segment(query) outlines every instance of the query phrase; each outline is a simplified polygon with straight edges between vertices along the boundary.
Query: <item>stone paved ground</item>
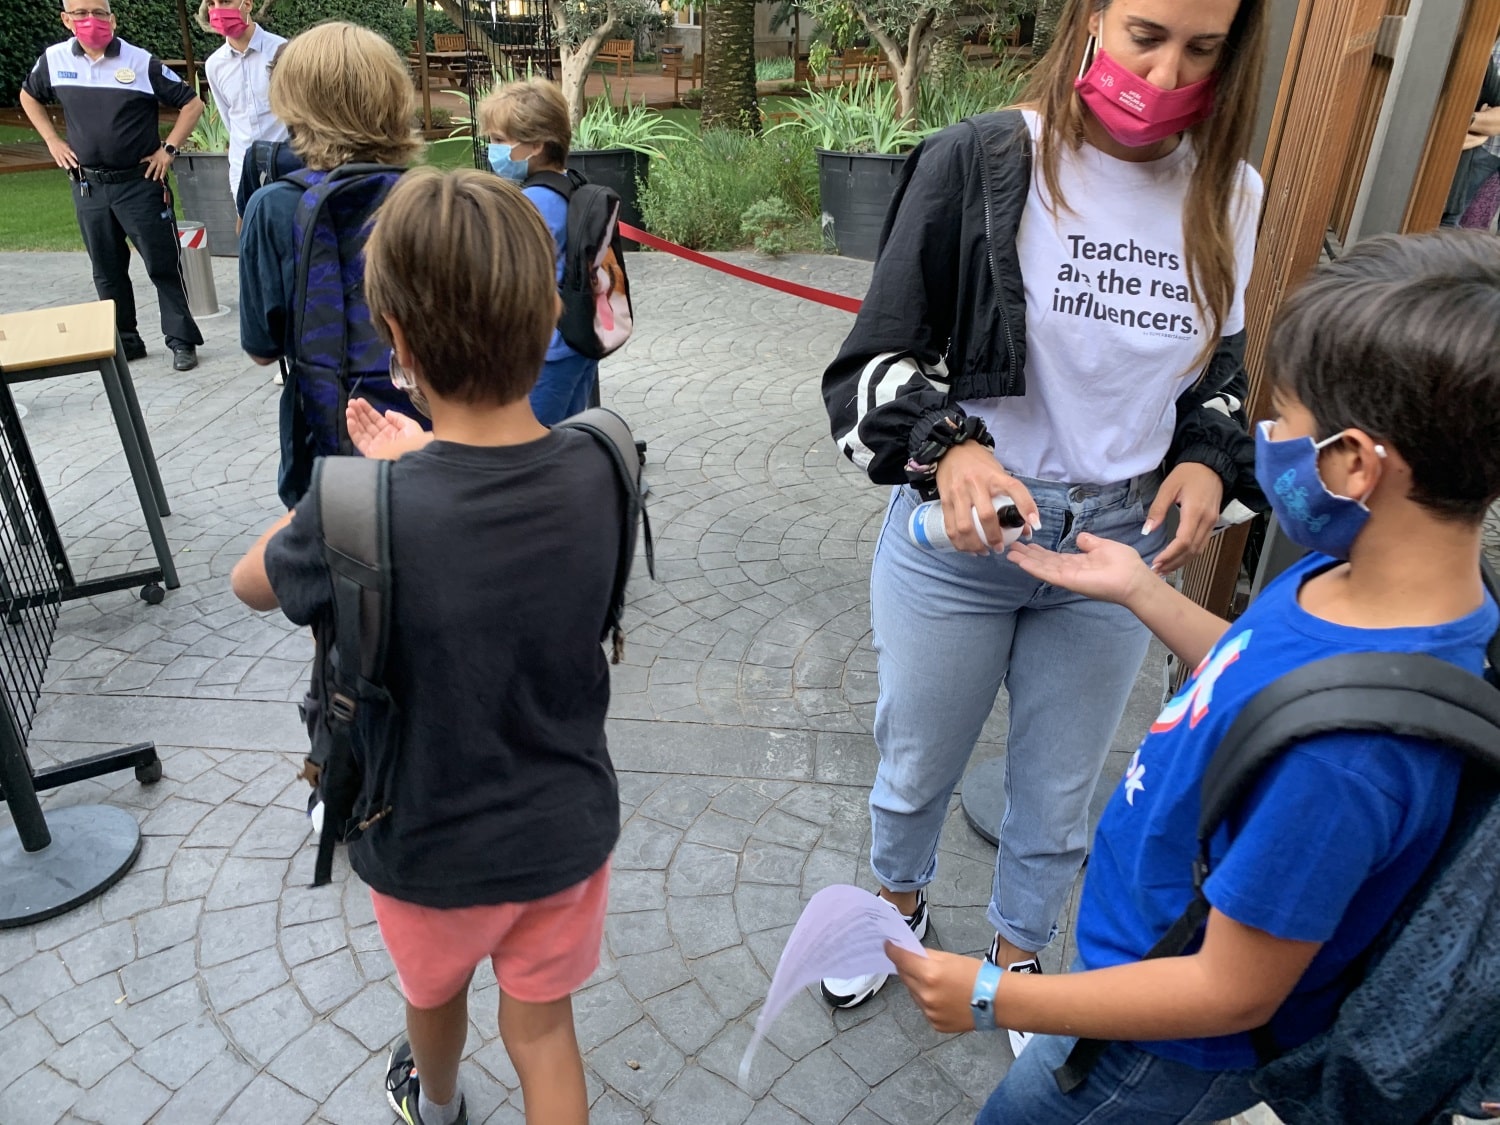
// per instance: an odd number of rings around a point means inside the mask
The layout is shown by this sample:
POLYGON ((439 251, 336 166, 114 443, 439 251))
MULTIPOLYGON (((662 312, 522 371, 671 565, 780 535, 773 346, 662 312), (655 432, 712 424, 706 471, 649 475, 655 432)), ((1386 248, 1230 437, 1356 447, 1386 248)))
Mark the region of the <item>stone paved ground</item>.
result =
MULTIPOLYGON (((649 442, 659 582, 635 582, 626 662, 615 669, 610 737, 625 806, 602 967, 576 1000, 596 1122, 914 1125, 967 1122, 1010 1060, 1003 1038, 934 1035, 898 986, 857 1012, 834 1015, 806 995, 778 1022, 744 1091, 733 1084, 738 1061, 786 934, 808 895, 829 882, 865 881, 874 675, 864 591, 883 498, 837 460, 824 426, 816 375, 847 329, 847 317, 657 257, 632 261, 639 306, 638 338, 605 368, 605 395, 649 442)), ((300 694, 311 644, 275 617, 249 614, 227 592, 228 569, 278 509, 274 494, 276 389, 238 353, 234 316, 205 322, 204 367, 188 376, 168 371, 159 348, 134 371, 174 511, 167 523, 184 586, 154 608, 123 592, 64 607, 31 747, 38 764, 150 738, 163 749, 165 780, 145 789, 123 774, 51 794, 47 807, 102 800, 134 811, 146 841, 136 868, 105 896, 60 919, 0 935, 0 1050, 10 1077, 0 1088, 0 1121, 9 1124, 388 1120, 380 1089, 385 1048, 400 1028, 400 999, 363 890, 341 867, 334 887, 310 890, 304 786, 292 777, 304 740, 289 702, 300 694)), ((103 396, 93 380, 80 376, 17 389, 52 501, 81 574, 144 564, 150 553, 103 396)), ((933 893, 935 944, 974 953, 989 940, 982 917, 993 853, 954 814, 933 893)), ((466 1085, 475 1122, 519 1122, 521 1095, 496 1035, 494 978, 484 969, 475 983, 466 1085)), ((0 311, 92 299, 86 260, 76 255, 0 255, 0 311)), ((867 265, 809 257, 769 267, 847 293, 862 291, 867 265)), ((1105 789, 1153 713, 1159 679, 1147 669, 1111 757, 1105 789)), ((216 262, 220 301, 234 302, 234 263, 216 262)), ((986 730, 979 757, 1000 753, 999 718, 986 730)), ((139 278, 144 324, 155 321, 149 286, 139 278)), ((1048 955, 1054 969, 1069 956, 1066 932, 1048 955)))

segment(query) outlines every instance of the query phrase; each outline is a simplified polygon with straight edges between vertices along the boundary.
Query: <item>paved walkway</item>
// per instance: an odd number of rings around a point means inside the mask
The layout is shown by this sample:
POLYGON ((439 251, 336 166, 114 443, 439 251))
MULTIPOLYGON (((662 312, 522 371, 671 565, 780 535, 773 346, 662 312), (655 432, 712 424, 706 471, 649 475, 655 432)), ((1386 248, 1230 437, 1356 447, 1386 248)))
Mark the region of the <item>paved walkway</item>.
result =
MULTIPOLYGON (((805 994, 777 1024, 745 1091, 733 1083, 740 1056, 786 935, 809 894, 830 882, 865 882, 875 669, 868 636, 866 581, 883 498, 837 458, 826 433, 816 376, 847 330, 847 317, 653 255, 632 260, 640 326, 628 350, 605 364, 605 396, 647 439, 660 582, 634 583, 626 661, 614 670, 610 737, 625 809, 602 966, 576 1001, 595 1123, 929 1125, 967 1123, 1010 1061, 1003 1037, 935 1035, 899 986, 860 1010, 836 1015, 805 994)), ((384 1050, 400 1029, 401 1001, 363 889, 341 866, 334 886, 312 891, 304 785, 292 776, 306 742, 291 705, 306 677, 311 642, 277 617, 250 614, 228 594, 227 573, 254 535, 274 517, 276 388, 238 352, 235 316, 206 321, 202 368, 174 375, 154 334, 150 285, 137 278, 151 356, 133 369, 175 513, 167 521, 184 587, 153 608, 124 592, 63 608, 31 748, 38 764, 150 738, 163 749, 165 780, 145 789, 123 774, 51 794, 46 807, 103 800, 137 813, 146 841, 137 867, 108 894, 65 917, 0 935, 0 1051, 10 1076, 0 1090, 0 1120, 11 1125, 325 1121, 351 1125, 388 1120, 381 1092, 384 1050)), ((55 510, 80 572, 93 575, 147 562, 149 549, 100 387, 80 376, 16 389, 55 510)), ((983 948, 992 851, 953 814, 932 894, 935 944, 965 953, 983 948)), ((474 1122, 520 1122, 518 1082, 496 1037, 495 984, 486 967, 475 981, 465 1085, 474 1122)), ((0 255, 0 311, 93 299, 86 259, 80 255, 0 255)), ((860 293, 869 266, 832 258, 801 258, 768 267, 814 284, 860 293)), ((1147 670, 1111 756, 1106 791, 1155 710, 1157 681, 1147 670)), ((234 262, 216 262, 220 302, 235 303, 234 262)), ((979 756, 1000 753, 999 719, 986 729, 979 756)), ((1066 933, 1048 954, 1054 969, 1070 954, 1066 933)))

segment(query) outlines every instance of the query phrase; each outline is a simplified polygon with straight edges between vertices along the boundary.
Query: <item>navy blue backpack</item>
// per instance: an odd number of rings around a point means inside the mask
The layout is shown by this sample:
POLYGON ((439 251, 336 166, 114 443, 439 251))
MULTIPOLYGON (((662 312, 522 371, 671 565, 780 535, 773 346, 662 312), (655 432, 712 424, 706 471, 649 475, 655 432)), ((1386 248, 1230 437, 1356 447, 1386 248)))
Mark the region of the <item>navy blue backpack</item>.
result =
POLYGON ((316 457, 354 454, 344 413, 351 398, 364 398, 382 412, 393 410, 429 426, 405 393, 394 387, 389 376, 390 349, 376 332, 364 294, 364 250, 376 213, 403 170, 378 164, 348 164, 330 171, 299 170, 280 178, 303 191, 293 220, 297 271, 291 309, 297 350, 289 373, 297 399, 293 430, 293 473, 287 489, 298 495, 305 492, 316 457))

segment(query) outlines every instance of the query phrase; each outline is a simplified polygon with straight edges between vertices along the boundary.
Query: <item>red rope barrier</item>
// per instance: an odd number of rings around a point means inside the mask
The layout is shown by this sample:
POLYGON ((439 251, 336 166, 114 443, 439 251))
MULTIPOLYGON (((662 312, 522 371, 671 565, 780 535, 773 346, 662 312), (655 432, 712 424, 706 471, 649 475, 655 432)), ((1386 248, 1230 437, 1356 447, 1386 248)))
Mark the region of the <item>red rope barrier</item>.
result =
POLYGON ((850 313, 858 313, 862 303, 859 299, 832 293, 812 287, 774 277, 767 274, 718 259, 665 240, 623 222, 618 225, 622 236, 652 248, 751 283, 850 313))

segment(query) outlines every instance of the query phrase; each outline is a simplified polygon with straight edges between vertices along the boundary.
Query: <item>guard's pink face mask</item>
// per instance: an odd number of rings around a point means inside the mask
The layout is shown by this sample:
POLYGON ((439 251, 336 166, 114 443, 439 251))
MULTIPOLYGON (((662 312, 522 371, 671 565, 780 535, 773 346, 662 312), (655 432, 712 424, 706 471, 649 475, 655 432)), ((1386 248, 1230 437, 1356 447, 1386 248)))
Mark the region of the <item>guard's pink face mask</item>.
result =
POLYGON ((98 51, 107 47, 114 37, 113 20, 93 17, 72 18, 72 30, 82 46, 87 50, 98 51))
POLYGON ((1085 58, 1092 52, 1093 60, 1074 82, 1082 100, 1108 134, 1121 144, 1133 148, 1147 147, 1186 130, 1211 116, 1215 108, 1216 75, 1172 91, 1165 90, 1138 76, 1114 60, 1091 39, 1085 58))

